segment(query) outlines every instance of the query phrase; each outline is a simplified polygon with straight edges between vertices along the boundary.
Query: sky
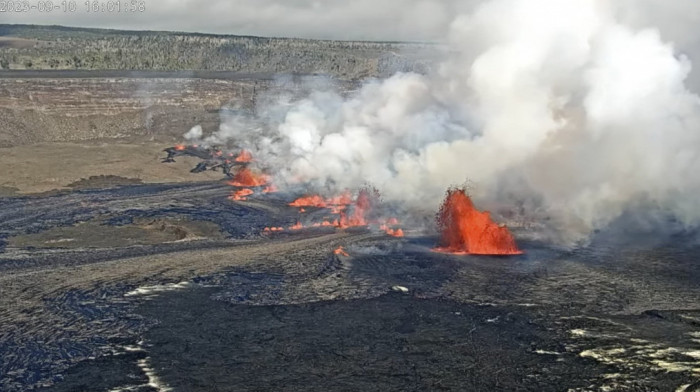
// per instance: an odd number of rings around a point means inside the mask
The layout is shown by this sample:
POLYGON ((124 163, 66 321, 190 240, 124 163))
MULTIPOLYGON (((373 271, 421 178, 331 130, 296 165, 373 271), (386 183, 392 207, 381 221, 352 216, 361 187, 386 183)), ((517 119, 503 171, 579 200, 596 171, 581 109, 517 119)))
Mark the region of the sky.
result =
MULTIPOLYGON (((144 12, 87 12, 85 0, 76 0, 75 12, 30 10, 26 12, 0 13, 0 23, 31 24, 51 24, 71 26, 145 30, 161 30, 246 35, 351 40, 426 41, 442 41, 446 36, 450 26, 458 15, 468 13, 484 1, 476 0, 222 0, 120 0, 124 11, 125 4, 133 1, 144 5, 144 12)), ((700 35, 695 33, 700 23, 700 2, 693 0, 618 0, 614 2, 623 18, 639 27, 657 26, 664 37, 682 47, 694 45, 700 35)), ((29 0, 29 4, 38 4, 40 0, 29 0)), ((54 0, 57 5, 63 0, 54 0)))
MULTIPOLYGON (((444 37, 454 14, 460 11, 466 11, 474 4, 474 0, 447 0, 441 1, 419 0, 325 0, 235 0, 231 1, 215 0, 211 1, 191 0, 138 0, 146 6, 144 12, 86 12, 85 0, 76 0, 77 10, 73 12, 54 11, 49 13, 36 10, 20 13, 0 14, 0 23, 54 24, 87 27, 99 27, 125 29, 173 30, 178 31, 247 35, 353 40, 397 40, 428 41, 439 40, 444 37)), ((121 0, 123 4, 132 0, 121 0)))

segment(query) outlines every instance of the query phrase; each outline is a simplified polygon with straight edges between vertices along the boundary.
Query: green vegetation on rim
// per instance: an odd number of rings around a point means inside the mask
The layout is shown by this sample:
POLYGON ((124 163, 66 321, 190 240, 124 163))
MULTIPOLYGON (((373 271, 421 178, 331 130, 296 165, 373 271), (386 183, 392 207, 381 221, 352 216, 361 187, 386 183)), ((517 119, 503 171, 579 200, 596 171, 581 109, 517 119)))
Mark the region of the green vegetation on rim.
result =
POLYGON ((319 73, 346 79, 387 76, 398 71, 425 72, 431 64, 429 60, 439 50, 435 45, 415 43, 341 41, 331 41, 285 38, 272 38, 191 33, 90 29, 55 26, 15 25, 0 24, 0 69, 23 69, 48 70, 52 69, 111 70, 158 70, 162 71, 195 70, 312 74, 319 73))

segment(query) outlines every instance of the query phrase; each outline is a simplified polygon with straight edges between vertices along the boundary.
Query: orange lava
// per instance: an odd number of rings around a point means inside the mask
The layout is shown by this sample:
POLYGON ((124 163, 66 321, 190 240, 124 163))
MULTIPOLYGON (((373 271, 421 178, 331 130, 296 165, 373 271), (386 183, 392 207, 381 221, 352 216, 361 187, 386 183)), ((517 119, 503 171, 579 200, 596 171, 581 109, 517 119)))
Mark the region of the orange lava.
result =
POLYGON ((326 201, 319 195, 311 195, 309 196, 305 196, 297 199, 289 204, 289 206, 298 207, 314 207, 325 208, 327 205, 326 201))
POLYGON ((346 252, 345 251, 342 246, 339 246, 338 248, 334 250, 334 254, 337 255, 348 256, 350 255, 346 252))
POLYGON ((352 203, 352 196, 350 192, 349 191, 345 191, 345 192, 338 196, 333 197, 327 200, 327 204, 329 205, 338 206, 344 206, 348 205, 352 203))
POLYGON ((233 186, 248 187, 253 187, 266 185, 269 181, 269 177, 265 175, 253 173, 249 168, 245 167, 238 170, 233 179, 229 184, 233 186))
POLYGON ((245 163, 252 162, 253 158, 252 159, 252 155, 249 151, 245 150, 242 150, 235 160, 236 162, 245 163))
POLYGON ((304 228, 300 221, 296 223, 296 224, 290 227, 290 230, 300 230, 304 228))
POLYGON ((366 189, 362 189, 359 193, 357 199, 354 204, 354 209, 352 213, 349 217, 344 211, 340 211, 340 217, 339 226, 344 228, 345 227, 366 226, 368 224, 366 220, 366 215, 369 211, 371 207, 370 191, 366 189))
POLYGON ((175 146, 175 150, 180 151, 181 151, 185 150, 186 146, 181 144, 179 144, 175 146))
POLYGON ((391 236, 401 238, 399 237, 404 237, 404 233, 402 229, 400 228, 394 230, 390 228, 386 230, 386 233, 391 236))
POLYGON ((280 227, 265 227, 264 230, 264 232, 279 232, 284 231, 284 228, 280 227))
POLYGON ((404 237, 404 233, 402 229, 400 228, 392 228, 389 226, 393 226, 398 225, 399 221, 395 218, 389 218, 386 222, 385 224, 380 225, 380 230, 383 230, 387 235, 395 237, 404 237))
POLYGON ((474 206, 472 201, 463 189, 449 189, 438 214, 437 221, 441 236, 439 246, 434 251, 462 254, 498 255, 512 255, 523 254, 518 248, 512 235, 505 226, 500 226, 491 220, 490 213, 477 210, 474 206))
POLYGON ((245 188, 234 192, 230 199, 236 201, 240 201, 247 200, 247 196, 254 194, 255 193, 251 189, 245 188))
POLYGON ((357 199, 353 202, 351 193, 347 191, 340 195, 326 199, 319 195, 308 195, 295 200, 288 205, 300 208, 299 212, 302 213, 306 211, 304 207, 328 208, 333 215, 339 215, 339 218, 332 221, 326 220, 322 222, 317 222, 310 225, 312 227, 328 227, 332 226, 340 228, 344 228, 360 226, 367 226, 369 223, 367 219, 368 214, 372 208, 373 200, 379 200, 379 195, 377 191, 369 188, 360 190, 357 199))
POLYGON ((297 199, 289 204, 290 206, 297 207, 304 207, 331 208, 334 212, 332 213, 338 213, 348 205, 352 203, 352 196, 349 191, 347 191, 340 195, 326 199, 319 195, 308 195, 297 199))

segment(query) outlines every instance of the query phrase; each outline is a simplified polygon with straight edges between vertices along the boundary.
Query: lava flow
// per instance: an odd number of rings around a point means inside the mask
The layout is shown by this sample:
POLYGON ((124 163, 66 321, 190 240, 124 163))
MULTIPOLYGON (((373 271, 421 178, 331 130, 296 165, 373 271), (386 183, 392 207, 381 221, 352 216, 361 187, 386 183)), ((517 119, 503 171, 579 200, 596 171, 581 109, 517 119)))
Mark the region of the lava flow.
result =
POLYGON ((305 196, 297 199, 289 204, 289 206, 298 207, 312 207, 325 208, 327 205, 326 200, 319 195, 311 195, 309 196, 305 196))
POLYGON ((400 228, 396 229, 390 228, 385 225, 383 225, 379 228, 384 231, 385 231, 386 234, 390 236, 397 237, 404 237, 404 233, 402 229, 400 228))
POLYGON ((361 189, 355 202, 353 213, 348 217, 344 211, 340 211, 340 221, 339 223, 340 227, 366 226, 368 223, 366 220, 366 215, 370 210, 372 205, 370 196, 370 192, 366 189, 361 189))
POLYGON ((243 167, 237 171, 232 180, 229 184, 233 186, 244 187, 254 187, 266 185, 269 181, 269 177, 263 174, 256 174, 252 172, 249 168, 243 167))
POLYGON ((349 255, 344 249, 342 246, 340 246, 334 250, 334 254, 336 255, 349 256, 349 255))
POLYGON ((435 250, 441 252, 461 254, 500 255, 512 255, 523 254, 518 248, 512 235, 505 226, 500 226, 491 220, 490 213, 477 210, 474 206, 472 201, 463 189, 449 189, 438 214, 437 221, 441 236, 439 245, 435 250))
POLYGON ((334 211, 340 211, 348 205, 352 203, 352 196, 348 190, 340 195, 326 199, 325 199, 319 195, 308 195, 297 199, 289 204, 290 206, 297 207, 305 207, 330 208, 334 211))
MULTIPOLYGON (((377 222, 376 219, 371 220, 367 217, 380 200, 380 195, 376 189, 368 188, 364 188, 359 191, 356 201, 353 202, 351 193, 347 191, 337 197, 325 198, 319 195, 308 195, 295 200, 288 205, 299 208, 300 213, 307 211, 302 207, 328 208, 332 214, 340 216, 332 221, 328 220, 311 224, 307 227, 330 227, 344 228, 366 226, 377 222)), ((395 218, 389 218, 385 223, 380 226, 381 230, 385 231, 388 235, 396 237, 403 237, 404 233, 402 229, 398 228, 390 228, 390 226, 396 226, 400 222, 395 218)), ((299 230, 306 227, 299 222, 289 228, 292 230, 299 230)))
POLYGON ((404 237, 404 233, 402 229, 400 228, 396 229, 389 229, 387 232, 388 235, 399 238, 404 237))
POLYGON ((242 150, 238 156, 235 158, 235 162, 246 163, 252 162, 253 158, 252 159, 252 155, 249 151, 245 150, 242 150))
POLYGON ((247 200, 247 196, 254 194, 253 190, 246 188, 244 188, 234 192, 230 198, 231 200, 238 201, 243 201, 247 200))
MULTIPOLYGON (((265 186, 262 190, 262 193, 269 193, 276 192, 277 188, 273 184, 269 184, 270 177, 264 174, 253 172, 248 166, 243 166, 238 168, 229 184, 230 185, 243 188, 233 193, 230 199, 236 201, 243 201, 247 200, 247 196, 253 195, 256 192, 249 188, 265 186)), ((234 161, 245 164, 253 160, 250 152, 246 150, 242 150, 238 157, 234 161)))

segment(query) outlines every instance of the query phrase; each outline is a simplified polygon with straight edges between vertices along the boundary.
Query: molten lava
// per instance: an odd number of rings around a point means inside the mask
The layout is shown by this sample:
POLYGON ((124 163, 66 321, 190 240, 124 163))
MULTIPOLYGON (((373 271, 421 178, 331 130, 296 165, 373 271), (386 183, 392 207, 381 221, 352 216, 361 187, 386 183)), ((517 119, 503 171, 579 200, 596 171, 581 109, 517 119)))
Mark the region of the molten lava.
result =
POLYGON ((236 201, 240 201, 247 200, 247 197, 255 193, 251 189, 245 188, 234 192, 230 199, 236 201))
POLYGON ((252 162, 253 158, 252 159, 252 155, 249 151, 245 150, 242 150, 238 156, 236 157, 235 161, 241 163, 247 163, 252 162))
POLYGON ((404 233, 402 229, 401 228, 395 229, 390 228, 386 228, 385 231, 387 235, 395 237, 404 237, 404 233))
POLYGON ((389 226, 395 226, 399 224, 399 222, 397 218, 392 217, 392 218, 387 219, 385 223, 380 225, 380 230, 384 231, 388 235, 395 237, 404 237, 404 231, 400 228, 393 228, 389 226))
POLYGON ((463 189, 449 189, 437 217, 437 222, 441 235, 439 246, 435 250, 441 252, 464 254, 499 255, 510 255, 523 254, 518 248, 512 235, 505 226, 500 226, 491 220, 489 212, 481 212, 475 208, 472 201, 463 189))
POLYGON ((348 256, 350 255, 346 252, 345 251, 342 246, 339 246, 338 248, 334 250, 334 254, 337 255, 348 256))
MULTIPOLYGON (((347 191, 338 196, 326 199, 318 195, 308 195, 295 200, 288 205, 300 208, 299 212, 305 212, 305 207, 328 208, 333 215, 339 215, 339 218, 332 221, 328 220, 311 224, 310 227, 325 227, 332 226, 342 228, 361 226, 367 226, 369 223, 367 217, 377 199, 379 201, 379 195, 377 191, 369 188, 360 190, 357 199, 353 202, 351 193, 347 191)), ((394 219, 397 224, 399 222, 394 219)))
POLYGON ((347 191, 340 195, 326 199, 319 195, 308 195, 297 199, 289 204, 290 206, 297 207, 305 207, 330 208, 334 211, 341 211, 348 205, 352 203, 352 196, 349 191, 347 191))
POLYGON ((186 146, 181 144, 179 144, 174 147, 176 151, 181 151, 185 150, 186 146))
POLYGON ((354 204, 354 209, 352 213, 349 217, 344 211, 340 211, 340 217, 339 226, 343 227, 366 226, 368 223, 366 219, 366 215, 370 210, 372 206, 372 203, 369 190, 363 188, 359 193, 357 199, 354 204))
POLYGON ((352 203, 352 196, 350 192, 349 191, 345 191, 345 192, 338 196, 333 197, 327 200, 327 204, 329 205, 336 206, 344 206, 348 205, 352 203))
POLYGON ((289 206, 298 207, 312 207, 325 208, 327 205, 326 201, 319 195, 311 195, 309 196, 305 196, 297 199, 289 204, 289 206))
POLYGON ((266 185, 269 181, 269 177, 265 175, 253 173, 249 168, 245 167, 238 170, 229 184, 233 186, 246 187, 253 187, 266 185))

